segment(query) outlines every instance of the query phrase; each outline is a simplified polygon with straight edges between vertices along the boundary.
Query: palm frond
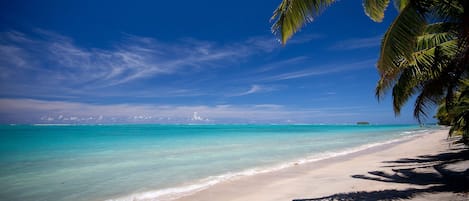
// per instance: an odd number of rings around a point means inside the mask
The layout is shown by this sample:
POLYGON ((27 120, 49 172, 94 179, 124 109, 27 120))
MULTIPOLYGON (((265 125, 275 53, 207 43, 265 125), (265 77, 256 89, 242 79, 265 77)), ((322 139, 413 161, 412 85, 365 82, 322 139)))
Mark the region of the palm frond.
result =
MULTIPOLYGON (((393 103, 393 108, 396 115, 399 115, 401 109, 406 102, 415 94, 423 89, 431 87, 434 90, 424 93, 423 94, 422 101, 427 101, 424 98, 431 96, 433 100, 437 100, 441 98, 435 98, 440 96, 446 85, 442 85, 440 89, 438 84, 444 82, 446 78, 443 72, 446 69, 440 68, 436 68, 432 65, 430 66, 422 65, 418 62, 412 65, 408 65, 405 69, 403 69, 397 78, 394 78, 398 80, 394 84, 392 91, 393 103)), ((418 57, 427 58, 432 58, 429 60, 434 60, 434 56, 426 54, 422 54, 418 57)), ((426 103, 420 103, 421 106, 426 103)))
POLYGON ((457 54, 458 50, 457 43, 454 39, 455 35, 447 32, 439 33, 437 31, 445 31, 448 29, 442 29, 443 25, 438 23, 439 24, 430 24, 425 29, 425 34, 418 37, 417 38, 416 46, 412 55, 412 59, 408 60, 402 57, 396 59, 395 63, 399 66, 398 67, 389 69, 381 75, 376 88, 376 95, 379 101, 392 86, 395 85, 400 76, 402 76, 404 71, 412 71, 412 75, 416 76, 421 71, 425 71, 424 76, 427 76, 427 79, 435 78, 435 73, 438 72, 434 70, 435 64, 435 52, 438 47, 441 61, 443 59, 440 55, 446 55, 446 57, 451 57, 457 54), (406 69, 410 67, 412 69, 406 69))
POLYGON ((390 0, 365 0, 363 1, 363 5, 366 15, 371 19, 376 22, 382 22, 382 21, 384 17, 384 13, 388 5, 390 0))
POLYGON ((412 66, 407 68, 403 71, 399 77, 399 78, 395 83, 393 87, 392 93, 393 101, 393 105, 394 113, 397 115, 395 116, 400 115, 400 112, 403 105, 407 102, 410 97, 414 95, 417 91, 418 84, 419 84, 418 79, 414 79, 417 77, 415 76, 420 76, 421 72, 418 68, 417 66, 412 66))
POLYGON ((445 84, 441 82, 445 80, 437 79, 435 80, 431 80, 424 84, 421 89, 419 94, 416 99, 414 106, 414 113, 413 111, 414 117, 419 121, 417 122, 422 123, 424 118, 428 117, 428 111, 429 111, 434 108, 434 106, 438 105, 438 102, 441 101, 441 98, 444 94, 445 88, 445 84))
POLYGON ((375 89, 375 95, 379 101, 383 98, 386 93, 397 81, 397 80, 403 69, 407 68, 409 65, 408 61, 404 59, 399 60, 401 61, 395 61, 399 64, 399 68, 391 69, 381 74, 380 78, 375 89))
MULTIPOLYGON (((455 34, 456 33, 448 32, 440 32, 442 33, 437 33, 425 34, 417 37, 416 45, 415 50, 418 51, 436 47, 436 46, 449 41, 454 40, 457 38, 455 34)), ((458 43, 449 43, 445 45, 451 45, 456 44, 458 43)))
POLYGON ((426 27, 424 31, 425 34, 437 33, 450 32, 451 32, 455 30, 459 28, 458 27, 457 23, 445 22, 434 22, 436 23, 428 24, 426 27))
POLYGON ((454 118, 452 123, 452 127, 450 130, 450 136, 451 136, 458 132, 462 134, 463 136, 463 142, 468 143, 469 137, 469 102, 465 102, 463 103, 459 103, 460 105, 456 108, 459 112, 452 111, 456 114, 454 118))
POLYGON ((459 53, 458 44, 458 40, 450 40, 445 42, 438 44, 431 42, 424 42, 421 48, 426 46, 426 49, 419 50, 413 53, 411 62, 409 62, 409 65, 419 65, 422 69, 426 69, 432 71, 440 70, 448 65, 440 65, 442 64, 451 62, 451 58, 453 58, 459 53))
POLYGON ((459 96, 458 101, 466 101, 466 99, 469 103, 469 79, 465 79, 467 80, 462 80, 460 84, 462 87, 458 90, 460 90, 460 92, 459 96))
POLYGON ((402 11, 407 5, 408 3, 409 5, 409 0, 394 0, 394 4, 395 8, 399 11, 402 11))
POLYGON ((275 21, 271 28, 272 32, 277 35, 278 35, 282 44, 286 44, 287 40, 294 34, 306 23, 312 22, 314 18, 325 10, 330 5, 336 1, 334 0, 283 0, 276 10, 274 12, 271 21, 275 21))
POLYGON ((383 74, 390 69, 397 68, 399 67, 397 61, 402 57, 408 60, 412 60, 412 53, 415 47, 416 42, 418 36, 422 35, 427 23, 424 17, 421 13, 417 11, 418 8, 414 7, 413 4, 408 4, 400 13, 396 18, 387 31, 382 41, 380 55, 377 66, 381 74, 383 74))
MULTIPOLYGON (((458 22, 461 18, 462 20, 461 15, 465 14, 464 13, 464 3, 460 1, 456 0, 450 0, 452 1, 444 0, 429 0, 425 1, 421 1, 419 2, 425 3, 428 11, 431 16, 438 19, 438 21, 453 22, 458 22)), ((467 0, 463 0, 461 1, 465 1, 467 0)))
POLYGON ((467 79, 461 81, 459 90, 456 94, 458 97, 454 105, 450 111, 448 111, 448 116, 452 117, 451 127, 450 132, 450 136, 457 134, 462 134, 462 140, 460 140, 466 144, 469 144, 469 80, 467 79))

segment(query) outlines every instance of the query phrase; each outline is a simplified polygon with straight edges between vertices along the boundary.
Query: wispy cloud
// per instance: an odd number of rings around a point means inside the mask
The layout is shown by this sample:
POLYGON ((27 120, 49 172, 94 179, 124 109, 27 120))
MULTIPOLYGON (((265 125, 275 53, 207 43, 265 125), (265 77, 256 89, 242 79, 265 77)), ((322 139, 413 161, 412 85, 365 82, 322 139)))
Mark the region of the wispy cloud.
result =
POLYGON ((375 61, 374 59, 369 59, 371 60, 367 60, 353 63, 342 64, 328 65, 312 67, 305 70, 296 71, 292 72, 284 73, 267 77, 262 80, 266 81, 272 81, 287 80, 300 78, 313 76, 329 74, 356 70, 365 68, 369 68, 374 65, 375 61))
POLYGON ((380 45, 380 43, 382 36, 380 35, 381 36, 377 36, 365 38, 354 38, 346 40, 340 41, 331 46, 329 49, 334 50, 352 50, 365 48, 376 47, 380 45))
POLYGON ((273 37, 255 37, 239 42, 224 44, 187 38, 172 42, 163 42, 153 38, 130 35, 124 35, 122 40, 114 44, 109 48, 85 47, 77 45, 71 38, 45 30, 38 29, 32 34, 26 34, 16 31, 7 31, 0 34, 0 81, 2 89, 12 89, 27 88, 27 92, 39 88, 68 91, 72 89, 78 91, 86 91, 90 89, 103 88, 125 84, 139 80, 154 78, 160 76, 184 74, 225 67, 228 63, 234 63, 253 55, 271 52, 280 46, 273 37))
POLYGON ((256 85, 251 85, 251 87, 246 91, 239 93, 228 95, 231 96, 244 96, 257 93, 262 93, 269 92, 277 90, 277 88, 272 86, 266 86, 260 85, 254 84, 256 85))

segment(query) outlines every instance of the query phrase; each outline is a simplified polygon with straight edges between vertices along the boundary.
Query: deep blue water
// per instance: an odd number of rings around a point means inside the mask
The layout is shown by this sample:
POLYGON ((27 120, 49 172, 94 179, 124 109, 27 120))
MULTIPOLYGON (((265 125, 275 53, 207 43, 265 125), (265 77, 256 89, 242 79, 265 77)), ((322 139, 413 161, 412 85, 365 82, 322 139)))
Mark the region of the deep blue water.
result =
POLYGON ((247 175, 268 170, 283 164, 312 159, 329 154, 342 152, 373 143, 381 143, 391 140, 417 134, 434 128, 423 128, 413 125, 371 125, 367 126, 347 125, 41 125, 2 125, 0 129, 0 200, 18 201, 75 200, 102 200, 115 199, 126 200, 147 198, 158 199, 165 196, 172 196, 179 191, 191 191, 237 175, 247 175))

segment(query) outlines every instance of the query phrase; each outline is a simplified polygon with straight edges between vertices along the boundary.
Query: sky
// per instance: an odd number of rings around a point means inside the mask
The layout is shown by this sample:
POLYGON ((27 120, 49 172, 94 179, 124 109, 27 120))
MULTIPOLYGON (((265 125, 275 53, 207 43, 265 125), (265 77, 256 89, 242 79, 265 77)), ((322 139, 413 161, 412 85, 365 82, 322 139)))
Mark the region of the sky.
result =
POLYGON ((40 1, 2 1, 0 3, 0 123, 68 123, 72 124, 119 123, 270 123, 286 124, 319 123, 337 124, 364 121, 379 124, 417 123, 412 116, 412 102, 408 103, 399 117, 394 115, 389 94, 383 101, 378 101, 374 94, 374 88, 379 77, 375 65, 378 57, 380 41, 387 27, 396 15, 395 9, 390 6, 382 23, 375 23, 364 14, 361 2, 343 0, 337 2, 299 32, 284 47, 279 43, 277 37, 272 34, 270 18, 279 1, 266 0, 212 1, 132 1, 102 0, 64 1, 60 0, 40 1))

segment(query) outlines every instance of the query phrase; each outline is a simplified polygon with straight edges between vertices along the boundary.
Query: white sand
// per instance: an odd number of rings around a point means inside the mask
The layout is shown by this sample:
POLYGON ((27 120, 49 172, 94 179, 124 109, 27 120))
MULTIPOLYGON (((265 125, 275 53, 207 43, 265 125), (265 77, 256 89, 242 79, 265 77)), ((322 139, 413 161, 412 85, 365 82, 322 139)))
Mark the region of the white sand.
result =
MULTIPOLYGON (((462 147, 451 144, 447 139, 447 129, 435 132, 423 135, 402 143, 373 148, 353 154, 313 163, 305 164, 273 172, 255 175, 221 183, 199 192, 179 199, 179 200, 198 201, 218 200, 229 201, 273 201, 278 200, 286 201, 296 199, 317 198, 333 196, 329 198, 347 198, 351 200, 366 200, 406 198, 417 200, 469 200, 467 193, 454 193, 436 186, 443 185, 438 180, 438 173, 433 167, 437 162, 431 160, 418 163, 413 161, 404 163, 388 162, 406 158, 411 159, 430 159, 419 157, 425 155, 437 155, 443 153, 453 153, 461 150, 453 150, 462 147), (391 170, 404 169, 413 167, 412 174, 406 174, 405 170, 399 173, 391 170), (363 177, 381 180, 390 180, 390 182, 377 181, 363 177), (382 171, 381 173, 373 171, 382 171)), ((464 161, 453 165, 461 170, 465 170, 467 165, 464 161)))

